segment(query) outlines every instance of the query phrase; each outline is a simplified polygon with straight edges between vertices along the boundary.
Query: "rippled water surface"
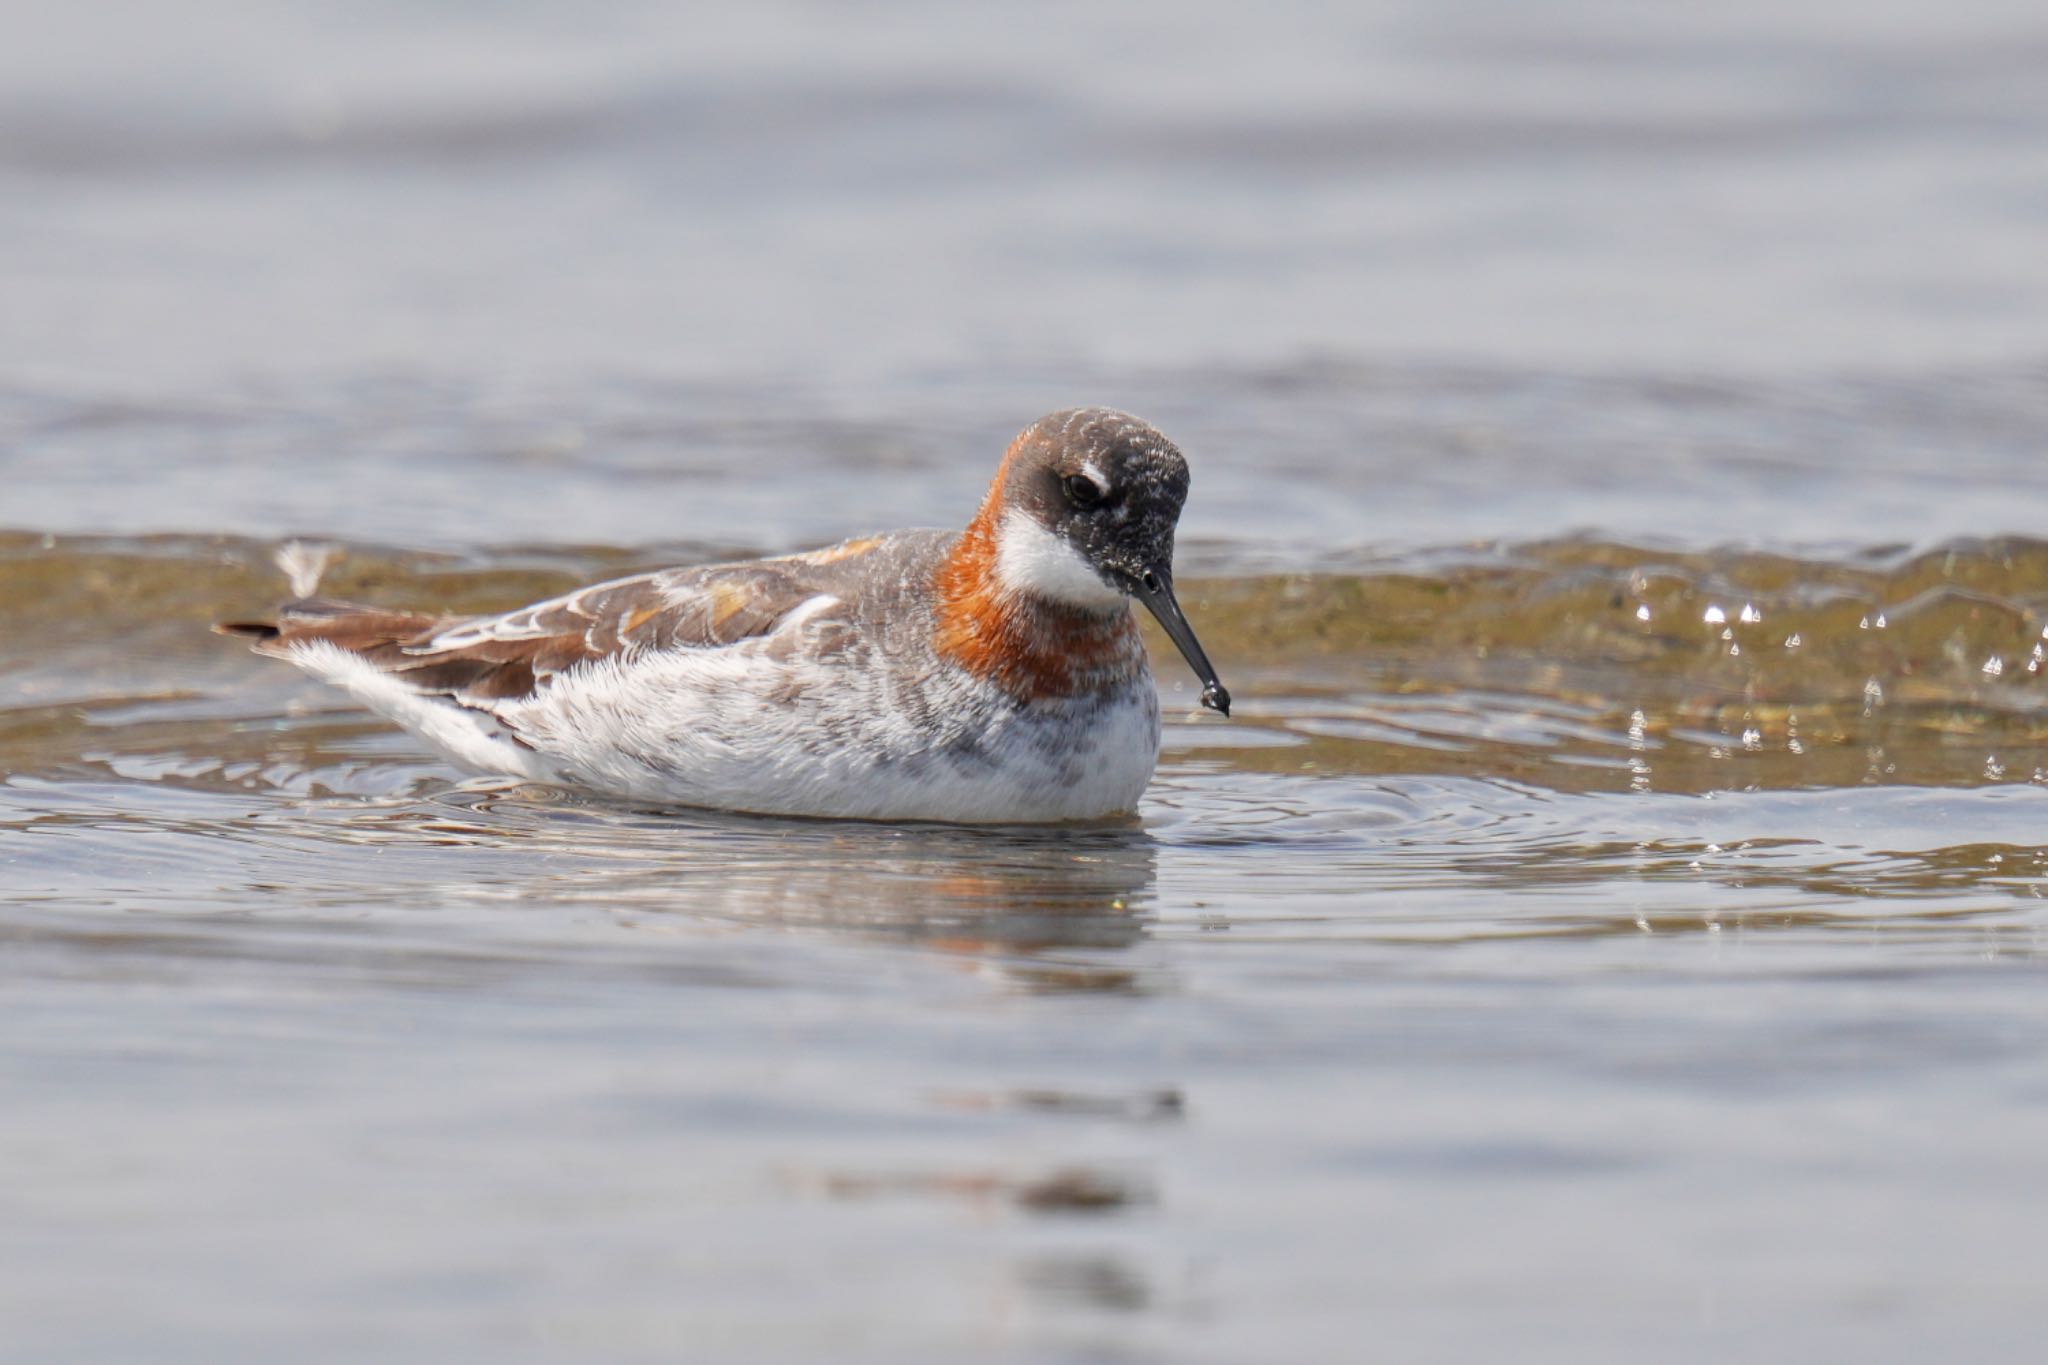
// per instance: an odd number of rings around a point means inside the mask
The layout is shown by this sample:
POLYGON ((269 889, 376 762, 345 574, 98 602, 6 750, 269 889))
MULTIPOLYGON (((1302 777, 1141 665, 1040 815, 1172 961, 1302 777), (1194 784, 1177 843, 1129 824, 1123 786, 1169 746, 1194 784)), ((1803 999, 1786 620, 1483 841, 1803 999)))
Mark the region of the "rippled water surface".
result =
POLYGON ((2048 1262, 2048 908, 2048 199, 2048 26, 2026 6, 1929 13, 1739 6, 1681 22, 1574 4, 1541 23, 1505 6, 1284 8, 1256 38, 1182 7, 968 22, 943 7, 760 7, 720 19, 626 4, 579 25, 451 5, 127 14, 145 61, 62 9, 24 6, 0 69, 0 1341, 21 1360, 2032 1359, 2048 1262), (617 573, 964 519, 1008 436, 1041 410, 1085 400, 1142 410, 1184 444, 1196 478, 1181 547, 1185 602, 1239 704, 1224 723, 1160 653, 1169 721, 1160 775, 1131 826, 1038 832, 792 821, 641 809, 461 774, 335 694, 206 630, 283 595, 274 555, 293 537, 333 548, 327 592, 397 605, 493 610, 617 573))

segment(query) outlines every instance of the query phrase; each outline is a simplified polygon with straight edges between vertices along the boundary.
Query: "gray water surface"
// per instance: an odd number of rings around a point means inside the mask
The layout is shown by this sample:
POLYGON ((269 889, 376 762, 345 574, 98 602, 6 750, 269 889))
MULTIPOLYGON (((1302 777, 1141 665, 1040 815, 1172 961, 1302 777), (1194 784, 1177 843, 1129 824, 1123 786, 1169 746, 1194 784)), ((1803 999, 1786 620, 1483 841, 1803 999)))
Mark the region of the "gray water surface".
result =
POLYGON ((1005 16, 950 7, 203 4, 0 10, 0 1356, 10 1360, 2023 1360, 2038 1356, 2048 1194, 2048 789, 2048 22, 2035 6, 1721 5, 1694 15, 1600 5, 1040 6, 1005 16), (1180 562, 1188 608, 1239 703, 1226 724, 1159 653, 1169 725, 1160 775, 1132 826, 1047 832, 766 820, 632 807, 463 775, 334 694, 205 630, 284 594, 272 555, 292 537, 331 547, 330 591, 392 605, 496 610, 613 574, 965 520, 1008 437, 1040 412, 1085 401, 1142 411, 1182 443, 1195 470, 1180 562))

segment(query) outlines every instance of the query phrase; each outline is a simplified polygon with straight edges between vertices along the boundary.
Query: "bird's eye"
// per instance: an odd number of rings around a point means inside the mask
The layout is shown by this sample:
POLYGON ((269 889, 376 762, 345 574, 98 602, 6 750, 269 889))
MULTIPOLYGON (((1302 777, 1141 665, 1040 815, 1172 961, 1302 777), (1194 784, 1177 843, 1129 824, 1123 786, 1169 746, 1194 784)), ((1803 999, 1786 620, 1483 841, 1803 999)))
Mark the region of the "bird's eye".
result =
POLYGON ((1068 499, 1075 507, 1083 509, 1093 508, 1104 500, 1105 492, 1091 477, 1080 474, 1066 476, 1062 481, 1064 491, 1068 499))

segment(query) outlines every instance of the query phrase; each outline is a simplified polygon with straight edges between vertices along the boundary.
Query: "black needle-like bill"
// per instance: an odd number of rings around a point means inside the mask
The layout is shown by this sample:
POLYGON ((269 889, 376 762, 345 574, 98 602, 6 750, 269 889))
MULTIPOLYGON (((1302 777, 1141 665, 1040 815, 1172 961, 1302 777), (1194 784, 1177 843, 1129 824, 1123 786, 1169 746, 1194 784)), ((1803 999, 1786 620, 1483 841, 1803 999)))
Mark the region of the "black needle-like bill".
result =
POLYGON ((1229 716, 1230 698, 1183 613, 1174 594, 1170 573, 1162 570, 1148 570, 1129 581, 1129 586, 1134 596, 1145 605, 1180 651, 1203 685, 1201 704, 1229 716))

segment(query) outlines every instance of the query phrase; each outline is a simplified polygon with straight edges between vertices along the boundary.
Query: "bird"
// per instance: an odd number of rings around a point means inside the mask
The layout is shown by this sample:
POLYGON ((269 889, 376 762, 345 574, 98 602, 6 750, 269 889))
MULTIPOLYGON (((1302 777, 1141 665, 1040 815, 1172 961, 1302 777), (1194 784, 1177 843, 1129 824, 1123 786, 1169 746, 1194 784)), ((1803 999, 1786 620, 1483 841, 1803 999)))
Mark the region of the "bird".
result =
POLYGON ((214 628, 326 680, 467 768, 642 802, 770 815, 977 824, 1042 824, 1130 817, 1156 770, 1161 732, 1160 701, 1131 603, 1150 611, 1202 684, 1201 704, 1228 717, 1231 700, 1174 594, 1173 541, 1190 482, 1186 457, 1153 425, 1115 409, 1084 406, 1033 421, 1008 447, 984 498, 963 530, 897 530, 781 557, 665 569, 607 581, 500 615, 460 616, 397 610, 307 596, 286 603, 271 621, 222 623, 214 628))

